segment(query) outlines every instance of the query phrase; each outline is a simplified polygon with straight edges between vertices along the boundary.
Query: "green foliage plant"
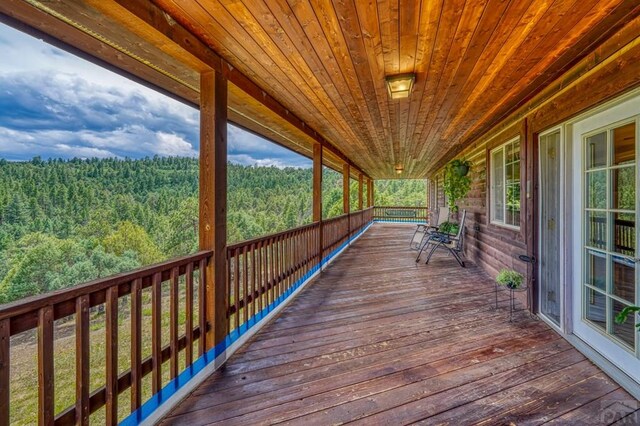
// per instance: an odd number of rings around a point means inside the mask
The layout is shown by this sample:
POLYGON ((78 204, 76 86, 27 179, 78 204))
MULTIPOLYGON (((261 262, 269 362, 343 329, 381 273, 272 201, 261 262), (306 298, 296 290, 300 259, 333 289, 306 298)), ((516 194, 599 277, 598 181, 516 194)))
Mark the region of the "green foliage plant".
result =
MULTIPOLYGON (((615 319, 616 323, 621 324, 625 323, 626 321, 629 317, 633 318, 633 314, 639 312, 640 312, 640 306, 627 306, 617 315, 615 319)), ((636 329, 637 327, 640 332, 640 323, 638 323, 637 325, 636 323, 636 329)))
POLYGON ((467 196, 471 186, 471 179, 468 173, 463 175, 459 172, 459 168, 463 165, 467 166, 470 170, 471 164, 468 160, 454 160, 445 166, 444 176, 443 189, 448 201, 449 206, 452 212, 458 211, 457 201, 467 196))
POLYGON ((512 289, 516 289, 520 287, 524 279, 523 275, 514 270, 506 269, 502 269, 496 278, 496 282, 501 285, 505 286, 512 289))
POLYGON ((457 234, 457 233, 459 229, 459 224, 447 221, 439 225, 438 230, 440 232, 448 234, 457 234))

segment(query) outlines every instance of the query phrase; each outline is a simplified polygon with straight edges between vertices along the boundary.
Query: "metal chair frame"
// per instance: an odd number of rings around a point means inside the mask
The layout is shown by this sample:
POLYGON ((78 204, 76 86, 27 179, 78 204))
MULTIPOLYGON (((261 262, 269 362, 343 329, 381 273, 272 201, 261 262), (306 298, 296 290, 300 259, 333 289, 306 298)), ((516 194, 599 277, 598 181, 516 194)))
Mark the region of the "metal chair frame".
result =
POLYGON ((423 248, 426 240, 432 233, 437 231, 440 225, 448 220, 449 214, 449 207, 445 206, 438 207, 438 214, 435 225, 425 224, 421 224, 417 225, 416 231, 414 233, 410 243, 410 249, 412 250, 421 251, 423 248), (418 235, 421 234, 420 241, 416 241, 416 235, 418 235))
POLYGON ((463 210, 461 220, 460 220, 458 232, 455 236, 448 234, 436 231, 431 234, 417 256, 416 263, 419 262, 422 253, 427 247, 432 246, 428 249, 428 253, 425 264, 428 264, 434 252, 439 248, 446 249, 456 260, 461 267, 465 267, 465 264, 462 258, 464 255, 463 251, 464 245, 464 229, 466 218, 466 210, 463 210))

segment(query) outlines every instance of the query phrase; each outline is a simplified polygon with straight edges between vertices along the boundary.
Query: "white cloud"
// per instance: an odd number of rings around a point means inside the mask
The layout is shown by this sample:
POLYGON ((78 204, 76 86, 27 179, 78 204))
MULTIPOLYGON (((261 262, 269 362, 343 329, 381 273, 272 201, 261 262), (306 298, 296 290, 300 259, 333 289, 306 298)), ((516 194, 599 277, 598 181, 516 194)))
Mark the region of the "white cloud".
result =
POLYGON ((191 144, 178 135, 161 132, 156 132, 156 139, 153 148, 158 154, 168 156, 182 156, 197 157, 198 153, 193 148, 191 144))
MULTIPOLYGON (((44 157, 101 157, 109 156, 137 158, 156 155, 197 157, 199 146, 199 111, 114 73, 4 25, 0 24, 0 50, 2 54, 0 65, 0 157, 16 160, 26 160, 37 155, 44 157)), ((237 127, 230 125, 228 130, 229 160, 241 164, 282 167, 311 167, 311 161, 293 152, 237 127)))

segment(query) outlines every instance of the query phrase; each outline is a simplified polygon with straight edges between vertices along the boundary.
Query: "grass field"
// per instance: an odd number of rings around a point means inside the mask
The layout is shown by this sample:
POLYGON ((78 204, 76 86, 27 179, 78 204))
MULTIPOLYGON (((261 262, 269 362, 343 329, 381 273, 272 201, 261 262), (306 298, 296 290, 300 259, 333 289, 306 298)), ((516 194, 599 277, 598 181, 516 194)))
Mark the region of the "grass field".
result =
MULTIPOLYGON (((10 424, 15 425, 37 425, 38 401, 37 339, 36 331, 32 330, 12 338, 11 347, 11 403, 10 424)), ((55 376, 54 394, 56 414, 60 413, 75 403, 75 318, 72 316, 55 322, 54 362, 55 376)), ((105 322, 104 313, 94 308, 91 313, 90 350, 90 382, 92 391, 104 386, 106 374, 105 361, 105 322)), ((121 374, 130 368, 131 323, 130 318, 130 297, 126 296, 120 300, 118 339, 118 369, 121 374)), ((151 354, 151 295, 150 288, 143 290, 142 331, 142 340, 143 359, 151 354)), ((169 344, 169 283, 163 283, 162 296, 162 346, 169 344)), ((127 390, 120 395, 118 404, 119 422, 130 414, 130 392, 127 390)), ((179 335, 185 334, 185 285, 181 285, 179 309, 179 335)), ((151 373, 143 379, 143 403, 151 396, 151 373)), ((104 424, 105 409, 103 408, 91 415, 90 422, 94 424, 104 424)), ((198 313, 197 288, 197 278, 194 283, 194 324, 197 324, 198 313)), ((163 385, 169 382, 169 361, 163 364, 163 385)), ((180 370, 185 369, 185 355, 183 350, 180 357, 180 370)))

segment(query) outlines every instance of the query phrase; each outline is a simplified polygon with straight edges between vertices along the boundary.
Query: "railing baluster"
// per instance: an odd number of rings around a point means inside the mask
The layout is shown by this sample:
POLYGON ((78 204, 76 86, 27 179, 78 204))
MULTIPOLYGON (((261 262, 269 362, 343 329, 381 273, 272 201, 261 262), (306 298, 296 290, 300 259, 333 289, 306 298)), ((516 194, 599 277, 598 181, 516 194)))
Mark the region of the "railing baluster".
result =
POLYGON ((107 289, 105 302, 106 308, 106 331, 105 335, 106 343, 106 424, 113 425, 118 424, 118 326, 118 287, 114 286, 107 289))
POLYGON ((175 267, 171 269, 170 284, 170 348, 171 352, 170 365, 170 378, 175 379, 178 375, 179 361, 178 338, 178 313, 179 295, 178 291, 179 279, 179 267, 175 267))
POLYGON ((262 289, 265 282, 264 276, 263 249, 263 242, 259 242, 257 247, 256 254, 256 262, 255 264, 257 268, 258 299, 258 312, 261 312, 263 308, 263 293, 262 289))
POLYGON ((39 426, 46 426, 54 424, 54 371, 54 337, 53 333, 54 319, 53 306, 46 306, 38 310, 38 375, 39 383, 38 396, 39 426))
POLYGON ((162 366, 161 353, 161 313, 162 309, 161 300, 161 273, 157 273, 153 275, 151 293, 152 291, 152 390, 154 394, 160 391, 162 387, 162 375, 161 370, 162 366))
POLYGON ((253 243, 252 242, 250 251, 251 255, 251 274, 252 308, 252 315, 254 316, 258 313, 257 308, 258 305, 257 300, 259 297, 259 292, 257 292, 257 281, 256 266, 257 268, 256 261, 256 248, 257 244, 253 243))
POLYGON ((193 263, 189 262, 186 266, 185 278, 186 284, 185 310, 186 320, 185 333, 186 337, 185 366, 190 366, 193 362, 193 303, 194 299, 193 290, 193 263))
POLYGON ((4 319, 0 321, 0 426, 8 426, 10 421, 10 319, 4 319))
POLYGON ((206 317, 205 286, 206 260, 202 259, 199 263, 199 275, 198 298, 198 314, 199 316, 198 321, 199 327, 198 350, 198 356, 203 356, 205 349, 205 337, 207 329, 206 317))
POLYGON ((269 249, 270 253, 269 252, 270 264, 270 277, 271 285, 270 294, 270 298, 269 305, 275 301, 275 296, 277 281, 276 273, 275 253, 275 249, 274 245, 275 243, 275 239, 270 239, 269 249))
POLYGON ((89 403, 90 381, 90 360, 89 356, 90 352, 89 330, 90 332, 89 313, 89 295, 84 295, 76 299, 75 329, 76 343, 76 424, 89 425, 90 407, 89 403))
POLYGON ((239 328, 240 320, 239 322, 240 314, 239 310, 240 306, 239 299, 240 301, 240 284, 239 286, 240 278, 239 253, 239 249, 233 249, 233 261, 234 269, 233 273, 234 293, 233 292, 234 300, 235 312, 234 323, 234 327, 236 330, 239 328))
POLYGON ((133 412, 141 406, 141 397, 142 393, 141 384, 142 374, 141 370, 142 350, 142 283, 142 279, 136 279, 132 282, 131 299, 131 398, 131 412, 133 412))
POLYGON ((243 310, 243 322, 247 322, 249 317, 248 296, 249 287, 248 284, 248 256, 247 251, 248 247, 244 246, 242 251, 243 259, 242 257, 243 263, 243 301, 244 305, 243 310))

